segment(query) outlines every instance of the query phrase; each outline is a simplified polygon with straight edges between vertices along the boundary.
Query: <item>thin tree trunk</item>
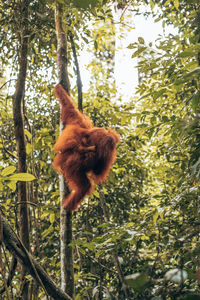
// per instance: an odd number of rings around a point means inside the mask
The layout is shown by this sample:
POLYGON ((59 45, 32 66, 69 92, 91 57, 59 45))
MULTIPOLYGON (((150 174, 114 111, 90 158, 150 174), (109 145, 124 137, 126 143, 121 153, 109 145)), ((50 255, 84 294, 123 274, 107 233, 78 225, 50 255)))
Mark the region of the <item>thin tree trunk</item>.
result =
MULTIPOLYGON (((60 191, 61 205, 60 223, 61 227, 61 233, 60 237, 61 241, 61 286, 66 293, 74 299, 74 279, 73 256, 73 250, 71 246, 69 246, 73 239, 72 232, 72 213, 67 211, 62 208, 62 201, 68 191, 66 187, 65 182, 63 176, 59 176, 60 191)), ((66 34, 63 28, 63 12, 62 5, 57 3, 56 5, 55 18, 57 37, 57 55, 58 77, 59 81, 68 93, 70 88, 67 70, 67 45, 66 34)), ((62 122, 60 125, 60 132, 63 128, 62 122)))
MULTIPOLYGON (((21 16, 22 20, 21 25, 22 25, 20 41, 19 64, 19 71, 17 80, 15 93, 13 97, 13 115, 15 134, 17 150, 18 162, 18 172, 25 173, 27 169, 26 164, 26 152, 24 130, 24 125, 22 109, 22 105, 24 97, 27 66, 28 45, 29 41, 28 37, 29 35, 28 25, 29 7, 29 0, 24 0, 21 5, 21 16)), ((18 182, 18 191, 19 213, 20 236, 25 247, 29 251, 29 228, 27 204, 27 199, 26 182, 18 182)), ((28 300, 28 285, 24 276, 25 274, 25 270, 23 270, 23 283, 22 294, 22 298, 28 300)))
POLYGON ((75 46, 73 34, 70 31, 69 34, 72 50, 74 58, 75 66, 76 66, 77 80, 78 97, 78 109, 81 111, 83 111, 82 102, 83 97, 82 94, 82 83, 80 71, 79 66, 76 50, 76 48, 75 46))

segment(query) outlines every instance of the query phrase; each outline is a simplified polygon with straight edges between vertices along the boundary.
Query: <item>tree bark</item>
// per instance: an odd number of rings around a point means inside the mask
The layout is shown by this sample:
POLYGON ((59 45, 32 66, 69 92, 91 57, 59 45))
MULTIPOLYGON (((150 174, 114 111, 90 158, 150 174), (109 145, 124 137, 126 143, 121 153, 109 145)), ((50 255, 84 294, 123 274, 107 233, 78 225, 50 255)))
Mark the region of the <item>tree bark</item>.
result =
MULTIPOLYGON (((74 298, 74 279, 73 256, 73 250, 71 246, 68 245, 73 241, 72 228, 72 213, 67 211, 62 208, 62 201, 68 192, 65 183, 63 176, 59 176, 60 191, 61 207, 60 221, 61 229, 61 237, 60 235, 61 243, 61 286, 65 292, 73 298, 74 298)), ((58 77, 59 81, 69 94, 70 86, 68 77, 67 66, 67 43, 66 34, 63 28, 63 11, 62 4, 56 3, 55 18, 57 37, 57 55, 58 77)), ((63 128, 63 123, 60 123, 60 132, 63 128)))
MULTIPOLYGON (((26 151, 24 131, 24 125, 22 109, 22 103, 24 98, 25 86, 26 75, 27 69, 27 61, 29 38, 28 20, 29 16, 29 0, 23 0, 21 6, 21 19, 22 17, 21 26, 20 44, 19 59, 19 71, 17 80, 15 93, 13 97, 13 117, 18 159, 18 172, 25 173, 27 169, 26 164, 26 151)), ((28 220, 27 199, 26 182, 22 182, 18 181, 18 191, 19 213, 20 236, 27 250, 29 250, 29 225, 28 220)), ((23 299, 28 299, 28 285, 24 283, 26 280, 24 276, 26 271, 24 269, 22 278, 23 284, 26 288, 24 290, 22 287, 22 294, 23 299)))

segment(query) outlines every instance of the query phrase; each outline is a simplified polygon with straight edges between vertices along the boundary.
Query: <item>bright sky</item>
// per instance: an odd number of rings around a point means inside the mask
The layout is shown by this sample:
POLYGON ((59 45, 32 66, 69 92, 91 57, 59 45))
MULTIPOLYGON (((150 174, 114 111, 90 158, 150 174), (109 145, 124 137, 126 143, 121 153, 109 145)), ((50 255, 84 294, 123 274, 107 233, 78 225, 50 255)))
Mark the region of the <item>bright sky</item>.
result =
MULTIPOLYGON (((116 60, 115 64, 116 66, 115 70, 116 84, 119 92, 124 98, 127 96, 129 97, 133 95, 136 87, 138 83, 138 73, 136 68, 137 62, 137 58, 130 58, 135 50, 133 49, 127 49, 127 46, 131 43, 137 42, 139 37, 143 37, 147 46, 150 42, 154 42, 160 35, 164 35, 162 24, 162 22, 155 23, 152 17, 148 17, 146 20, 143 16, 134 16, 132 19, 132 23, 131 25, 135 28, 128 32, 125 40, 117 40, 118 46, 122 48, 116 52, 116 60)), ((175 33, 175 29, 171 26, 168 26, 165 30, 165 34, 169 34, 171 32, 175 33)))
MULTIPOLYGON (((164 35, 162 26, 162 22, 154 23, 153 17, 146 19, 142 16, 134 16, 129 21, 129 25, 134 28, 127 33, 125 38, 121 39, 118 38, 119 28, 120 25, 116 25, 117 34, 116 37, 116 46, 117 50, 115 56, 115 76, 118 93, 122 96, 122 99, 126 100, 132 96, 134 96, 135 89, 138 83, 138 75, 136 67, 137 63, 137 58, 132 59, 131 57, 134 51, 134 50, 126 48, 131 43, 138 41, 138 37, 143 37, 146 44, 153 42, 157 39, 159 35, 164 35)), ((90 55, 83 52, 79 59, 83 85, 83 91, 86 91, 88 87, 89 77, 89 72, 87 71, 85 66, 89 63, 90 59, 90 55)), ((165 30, 165 35, 171 32, 175 33, 175 29, 171 26, 168 26, 165 30)), ((119 17, 117 15, 115 20, 119 21, 119 17)))

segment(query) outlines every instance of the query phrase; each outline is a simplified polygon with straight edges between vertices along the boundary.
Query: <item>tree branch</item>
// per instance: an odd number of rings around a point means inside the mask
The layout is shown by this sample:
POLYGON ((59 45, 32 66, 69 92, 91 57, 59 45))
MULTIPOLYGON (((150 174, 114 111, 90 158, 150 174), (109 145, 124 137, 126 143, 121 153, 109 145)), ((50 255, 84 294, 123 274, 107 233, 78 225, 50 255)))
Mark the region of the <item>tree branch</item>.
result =
POLYGON ((5 217, 1 216, 2 220, 3 234, 3 242, 5 243, 6 247, 21 263, 37 282, 40 286, 44 286, 46 291, 47 292, 49 296, 53 297, 53 299, 62 300, 72 300, 72 298, 62 291, 54 282, 51 278, 35 259, 32 256, 24 247, 18 236, 17 236, 5 217))

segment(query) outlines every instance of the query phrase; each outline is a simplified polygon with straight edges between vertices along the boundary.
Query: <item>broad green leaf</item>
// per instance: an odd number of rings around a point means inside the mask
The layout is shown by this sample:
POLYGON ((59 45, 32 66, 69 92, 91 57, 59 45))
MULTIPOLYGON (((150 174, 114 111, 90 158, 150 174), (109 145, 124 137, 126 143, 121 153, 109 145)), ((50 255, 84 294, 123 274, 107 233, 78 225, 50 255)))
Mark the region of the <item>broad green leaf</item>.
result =
POLYGON ((44 238, 51 233, 54 229, 52 223, 47 229, 42 232, 42 237, 44 238))
POLYGON ((169 120, 167 116, 162 116, 162 122, 167 123, 165 122, 169 122, 169 120))
POLYGON ((174 5, 177 10, 179 10, 179 0, 174 0, 173 3, 174 1, 174 5))
POLYGON ((83 246, 89 249, 89 250, 94 251, 95 247, 96 249, 96 244, 92 242, 90 243, 85 243, 83 246))
POLYGON ((145 235, 143 235, 142 237, 141 235, 141 240, 146 241, 144 240, 149 240, 149 236, 145 235))
POLYGON ((54 223, 55 219, 55 214, 53 213, 51 213, 49 217, 50 222, 51 224, 54 223))
POLYGON ((182 58, 186 57, 190 57, 194 55, 194 54, 193 50, 184 50, 184 51, 179 53, 178 56, 180 57, 184 57, 182 58))
POLYGON ((139 49, 135 51, 132 55, 132 58, 138 57, 139 55, 147 49, 147 47, 139 47, 139 49))
POLYGON ((82 300, 82 295, 80 294, 76 294, 75 299, 76 300, 82 300))
POLYGON ((84 255, 86 254, 86 252, 83 248, 79 247, 79 252, 84 255))
POLYGON ((112 238, 109 238, 109 239, 98 245, 98 247, 101 247, 111 242, 112 242, 112 238))
POLYGON ((102 3, 98 0, 99 1, 95 0, 83 0, 85 1, 81 0, 70 0, 65 1, 68 2, 73 3, 73 4, 75 7, 84 9, 93 8, 99 6, 100 3, 102 3))
POLYGON ((30 141, 32 138, 32 134, 27 130, 25 130, 25 134, 29 139, 30 141))
POLYGON ((2 176, 7 176, 14 173, 16 169, 16 167, 14 166, 9 166, 4 169, 3 170, 1 173, 2 176))
POLYGON ((127 285, 134 289, 135 291, 140 292, 144 291, 148 285, 149 279, 147 275, 143 273, 136 273, 129 275, 125 277, 125 282, 126 280, 127 285))
POLYGON ((32 144, 28 143, 26 145, 26 152, 28 156, 30 154, 32 149, 31 150, 31 145, 32 144))
POLYGON ((152 0, 150 0, 150 3, 149 1, 151 9, 153 9, 155 5, 154 1, 152 0))
POLYGON ((97 198, 99 198, 99 194, 98 190, 94 190, 93 195, 97 198))
POLYGON ((172 0, 167 0, 164 4, 164 6, 168 6, 171 1, 172 0))
POLYGON ((138 37, 138 40, 140 44, 144 44, 145 42, 143 38, 142 37, 138 37))
POLYGON ((134 226, 134 222, 130 222, 126 224, 126 228, 130 228, 130 227, 134 226))
POLYGON ((104 223, 97 226, 100 228, 103 228, 110 227, 110 224, 108 223, 104 223))
POLYGON ((48 211, 44 211, 40 218, 43 219, 49 215, 49 212, 48 211))
POLYGON ((138 47, 137 43, 131 43, 126 47, 129 49, 134 49, 138 47))
POLYGON ((16 191, 16 182, 14 181, 9 181, 11 182, 7 182, 6 184, 13 192, 16 191))
POLYGON ((156 91, 153 95, 153 99, 155 100, 159 98, 161 96, 166 92, 166 91, 165 87, 164 89, 162 89, 158 91, 156 91))
POLYGON ((6 178, 7 180, 18 181, 32 181, 37 178, 34 177, 36 176, 31 175, 33 174, 25 173, 19 173, 12 175, 6 178))

